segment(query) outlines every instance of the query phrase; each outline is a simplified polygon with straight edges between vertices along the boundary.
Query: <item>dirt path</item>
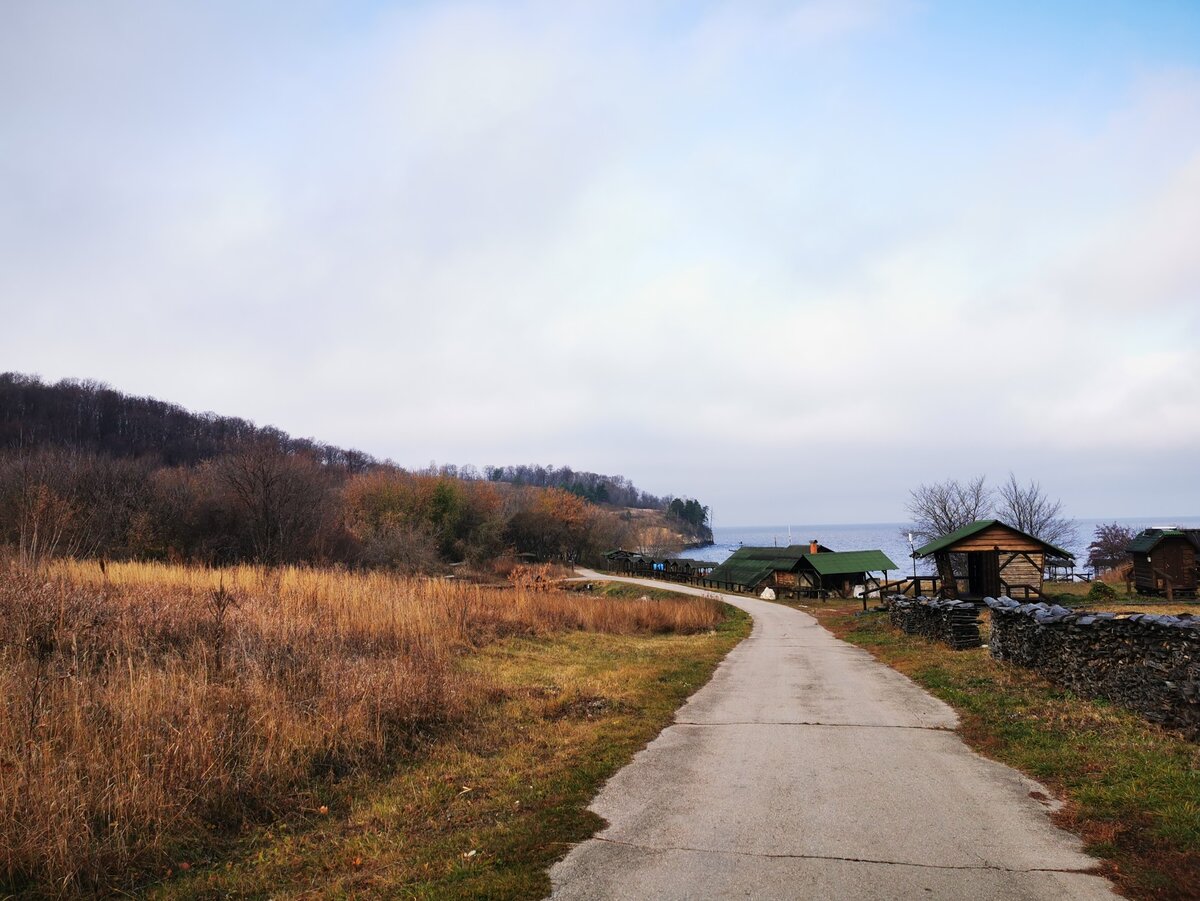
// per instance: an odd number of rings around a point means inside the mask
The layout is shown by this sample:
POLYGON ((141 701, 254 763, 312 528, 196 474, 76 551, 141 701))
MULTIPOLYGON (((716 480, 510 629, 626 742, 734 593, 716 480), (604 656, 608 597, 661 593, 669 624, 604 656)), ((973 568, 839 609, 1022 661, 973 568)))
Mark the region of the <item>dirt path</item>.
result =
MULTIPOLYGON (((710 683, 688 700, 667 729, 607 784, 591 806, 610 826, 576 848, 551 871, 555 899, 835 898, 1075 899, 1115 897, 1107 881, 1089 872, 1095 864, 1074 836, 1051 825, 1046 789, 1015 771, 974 754, 953 731, 958 721, 953 710, 865 652, 835 638, 807 614, 781 605, 735 596, 721 597, 754 615, 754 632, 724 660, 710 683)), ((712 594, 686 586, 668 586, 685 593, 712 594)), ((656 588, 664 583, 619 579, 656 588)), ((584 570, 584 577, 613 580, 584 570)))

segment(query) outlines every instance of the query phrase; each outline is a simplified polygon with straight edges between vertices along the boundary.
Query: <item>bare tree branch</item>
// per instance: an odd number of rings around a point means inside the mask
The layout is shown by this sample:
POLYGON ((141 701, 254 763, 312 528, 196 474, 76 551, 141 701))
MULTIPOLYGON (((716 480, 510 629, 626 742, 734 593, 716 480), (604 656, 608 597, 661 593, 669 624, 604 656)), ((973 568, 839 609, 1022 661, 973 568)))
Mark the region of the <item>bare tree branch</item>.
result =
POLYGON ((1009 478, 999 489, 1000 502, 996 514, 1006 523, 1043 541, 1062 547, 1073 545, 1078 537, 1075 522, 1063 516, 1062 501, 1049 499, 1038 482, 1031 480, 1025 487, 1019 484, 1011 472, 1009 478))
POLYGON ((906 507, 911 517, 913 535, 924 543, 988 516, 992 505, 992 492, 986 485, 986 477, 981 475, 965 482, 952 479, 932 484, 923 484, 911 491, 906 507))

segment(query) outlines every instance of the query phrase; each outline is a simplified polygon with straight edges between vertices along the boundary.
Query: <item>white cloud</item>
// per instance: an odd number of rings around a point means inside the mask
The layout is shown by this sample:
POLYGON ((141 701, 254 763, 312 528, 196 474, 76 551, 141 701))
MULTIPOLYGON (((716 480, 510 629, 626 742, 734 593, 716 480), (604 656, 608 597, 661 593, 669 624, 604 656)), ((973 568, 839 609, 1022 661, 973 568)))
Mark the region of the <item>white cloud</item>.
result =
MULTIPOLYGON (((1200 81, 1187 69, 1133 82, 1103 110, 1049 121, 1015 103, 998 144, 957 120, 903 130, 904 110, 885 118, 871 81, 880 76, 854 42, 916 14, 909 4, 816 2, 718 5, 665 26, 678 7, 457 4, 408 7, 333 26, 334 7, 307 4, 286 24, 233 7, 137 6, 104 16, 85 4, 56 17, 29 11, 0 45, 5 87, 0 87, 0 292, 8 325, 0 344, 7 367, 107 379, 120 387, 245 416, 408 462, 545 460, 629 474, 652 490, 696 492, 749 518, 797 518, 762 506, 846 495, 865 504, 896 481, 1045 454, 1044 483, 1107 458, 1181 453, 1199 439, 1195 235, 1200 215, 1200 81), (771 500, 770 479, 802 459, 826 474, 821 491, 771 500), (1168 428, 1118 428, 1132 406, 1168 428), (963 154, 921 143, 942 138, 963 154), (1058 410, 1070 429, 1047 427, 1058 410)), ((858 518, 826 507, 806 518, 858 518)))

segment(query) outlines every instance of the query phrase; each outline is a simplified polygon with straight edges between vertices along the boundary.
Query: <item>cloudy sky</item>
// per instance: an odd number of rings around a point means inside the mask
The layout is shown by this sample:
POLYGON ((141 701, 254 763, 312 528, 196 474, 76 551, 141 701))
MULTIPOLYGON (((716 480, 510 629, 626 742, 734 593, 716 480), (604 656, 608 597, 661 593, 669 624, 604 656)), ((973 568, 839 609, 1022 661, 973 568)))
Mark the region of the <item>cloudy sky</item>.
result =
POLYGON ((628 476, 646 490, 696 495, 714 507, 718 523, 846 522, 899 519, 907 490, 918 482, 983 473, 1037 478, 1078 516, 1200 514, 1200 6, 1192 0, 995 3, 958 0, 808 0, 800 2, 216 2, 7 0, 0 11, 0 369, 90 379, 388 456, 402 464, 543 462, 628 476))

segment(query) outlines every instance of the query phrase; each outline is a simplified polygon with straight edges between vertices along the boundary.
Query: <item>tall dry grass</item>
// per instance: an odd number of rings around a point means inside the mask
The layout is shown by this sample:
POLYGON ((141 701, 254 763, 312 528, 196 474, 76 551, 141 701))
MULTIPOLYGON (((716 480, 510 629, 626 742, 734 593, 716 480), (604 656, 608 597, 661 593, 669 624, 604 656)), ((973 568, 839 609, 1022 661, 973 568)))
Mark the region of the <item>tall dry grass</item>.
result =
POLYGON ((0 890, 55 894, 128 887, 190 847, 202 846, 220 833, 303 806, 319 780, 376 769, 418 750, 423 737, 469 720, 487 700, 487 687, 455 664, 456 657, 500 636, 580 629, 628 634, 711 629, 723 615, 714 600, 626 601, 555 591, 499 590, 439 581, 318 570, 242 567, 220 571, 155 564, 109 564, 105 573, 95 562, 63 561, 33 573, 8 564, 0 568, 0 890))

